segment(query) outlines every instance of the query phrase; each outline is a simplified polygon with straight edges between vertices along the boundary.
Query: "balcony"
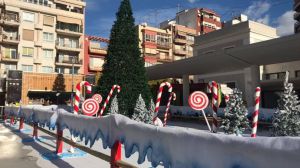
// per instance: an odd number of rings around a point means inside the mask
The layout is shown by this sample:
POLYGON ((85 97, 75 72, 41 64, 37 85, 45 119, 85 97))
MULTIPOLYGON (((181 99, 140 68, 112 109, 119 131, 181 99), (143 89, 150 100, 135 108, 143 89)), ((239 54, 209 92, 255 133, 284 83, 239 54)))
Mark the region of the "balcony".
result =
POLYGON ((89 65, 89 70, 92 71, 102 71, 103 70, 102 66, 94 66, 90 64, 89 65))
POLYGON ((89 50, 89 52, 92 54, 107 55, 107 48, 105 47, 91 47, 90 45, 89 50))
POLYGON ((178 37, 174 39, 174 43, 181 44, 186 44, 187 42, 187 40, 186 39, 178 38, 178 37))
POLYGON ((169 57, 164 57, 166 58, 159 58, 158 57, 157 62, 165 63, 168 63, 173 61, 174 60, 169 57))
POLYGON ((19 44, 19 41, 20 39, 18 35, 16 36, 11 36, 7 34, 2 34, 1 37, 1 42, 6 44, 17 45, 19 44))
POLYGON ((42 60, 39 58, 34 58, 33 61, 34 64, 42 64, 42 60))
POLYGON ((82 50, 81 45, 72 45, 68 43, 62 43, 56 42, 56 49, 64 51, 65 51, 81 52, 82 50))
POLYGON ((70 36, 79 37, 83 35, 82 31, 72 31, 68 29, 61 29, 57 28, 56 30, 57 34, 65 35, 70 36))
POLYGON ((187 55, 187 51, 178 49, 175 49, 174 52, 175 55, 183 56, 187 55))
POLYGON ((1 61, 4 62, 18 62, 19 58, 19 54, 11 55, 5 55, 3 52, 1 56, 1 61))
POLYGON ((81 26, 78 24, 72 24, 61 22, 58 21, 56 25, 56 32, 59 34, 63 35, 79 37, 83 35, 83 30, 82 26, 81 26))
POLYGON ((77 57, 67 56, 63 56, 65 57, 58 57, 60 58, 56 59, 56 63, 55 64, 59 66, 65 66, 72 67, 73 61, 74 58, 74 67, 79 67, 83 66, 80 64, 82 64, 82 60, 78 60, 80 59, 77 57))
POLYGON ((171 49, 171 47, 172 47, 170 43, 157 43, 157 48, 166 49, 171 49))
POLYGON ((16 14, 1 14, 0 18, 1 24, 12 26, 19 26, 20 24, 20 20, 18 15, 16 14))

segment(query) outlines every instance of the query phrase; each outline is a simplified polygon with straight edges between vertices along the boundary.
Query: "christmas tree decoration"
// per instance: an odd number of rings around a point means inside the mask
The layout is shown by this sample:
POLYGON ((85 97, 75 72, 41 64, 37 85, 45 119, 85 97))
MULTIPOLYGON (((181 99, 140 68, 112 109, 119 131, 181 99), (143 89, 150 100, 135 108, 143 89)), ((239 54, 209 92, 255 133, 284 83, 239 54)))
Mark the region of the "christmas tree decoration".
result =
POLYGON ((245 129, 249 128, 249 122, 247 118, 248 111, 246 107, 243 103, 242 96, 242 92, 237 89, 233 89, 233 94, 231 94, 228 103, 227 101, 227 106, 224 110, 224 119, 223 119, 221 128, 223 128, 225 133, 230 134, 235 134, 239 136, 239 135, 245 131, 245 129))
POLYGON ((55 79, 52 90, 54 91, 61 92, 65 92, 65 86, 66 88, 65 81, 63 74, 58 74, 55 79))
POLYGON ((119 107, 120 113, 125 115, 131 117, 133 113, 136 100, 141 92, 146 102, 149 103, 151 96, 150 90, 148 85, 145 72, 146 73, 144 65, 144 59, 141 55, 139 47, 139 41, 138 32, 135 26, 130 0, 122 0, 118 11, 116 15, 116 20, 113 25, 111 31, 110 37, 110 41, 108 47, 107 54, 103 67, 103 73, 98 82, 98 92, 102 95, 107 95, 109 92, 112 85, 117 84, 121 86, 124 91, 120 92, 118 96, 119 107))
POLYGON ((278 101, 278 107, 275 113, 274 112, 273 120, 272 125, 273 123, 273 135, 276 136, 299 136, 300 130, 300 114, 299 99, 295 92, 293 88, 293 84, 288 82, 289 73, 287 71, 286 73, 286 77, 284 83, 284 90, 280 97, 278 101))
POLYGON ((140 122, 145 122, 145 116, 147 112, 146 106, 145 102, 142 97, 141 94, 140 94, 135 106, 134 111, 132 118, 133 119, 140 122))
POLYGON ((109 114, 119 114, 119 108, 117 96, 116 94, 113 98, 111 103, 110 106, 109 110, 109 114))

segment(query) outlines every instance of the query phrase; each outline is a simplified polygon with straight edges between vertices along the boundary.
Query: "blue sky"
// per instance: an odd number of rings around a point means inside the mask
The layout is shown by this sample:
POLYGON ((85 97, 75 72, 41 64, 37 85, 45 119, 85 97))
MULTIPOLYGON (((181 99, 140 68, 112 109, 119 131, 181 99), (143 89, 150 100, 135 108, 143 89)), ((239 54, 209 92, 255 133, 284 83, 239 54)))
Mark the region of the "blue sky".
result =
MULTIPOLYGON (((237 15, 240 13, 245 13, 253 20, 267 24, 278 29, 278 33, 283 36, 293 33, 293 0, 131 0, 134 15, 136 24, 146 22, 153 26, 157 26, 162 21, 173 18, 178 10, 178 5, 180 10, 198 7, 211 8, 220 14, 222 21, 230 20, 233 15, 237 15)), ((108 38, 112 24, 115 20, 115 14, 117 11, 120 4, 121 0, 86 0, 87 5, 86 10, 86 34, 100 36, 108 38)))

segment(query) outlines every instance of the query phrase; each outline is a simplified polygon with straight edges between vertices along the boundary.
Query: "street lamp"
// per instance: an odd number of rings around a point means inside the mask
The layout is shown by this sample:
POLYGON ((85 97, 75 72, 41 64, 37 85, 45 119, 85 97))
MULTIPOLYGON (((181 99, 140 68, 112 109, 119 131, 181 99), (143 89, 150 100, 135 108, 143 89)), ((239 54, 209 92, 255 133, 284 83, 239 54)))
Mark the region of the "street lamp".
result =
POLYGON ((72 83, 71 98, 71 112, 72 112, 74 108, 73 105, 74 107, 73 103, 73 99, 74 85, 74 64, 75 60, 73 56, 72 58, 72 83))

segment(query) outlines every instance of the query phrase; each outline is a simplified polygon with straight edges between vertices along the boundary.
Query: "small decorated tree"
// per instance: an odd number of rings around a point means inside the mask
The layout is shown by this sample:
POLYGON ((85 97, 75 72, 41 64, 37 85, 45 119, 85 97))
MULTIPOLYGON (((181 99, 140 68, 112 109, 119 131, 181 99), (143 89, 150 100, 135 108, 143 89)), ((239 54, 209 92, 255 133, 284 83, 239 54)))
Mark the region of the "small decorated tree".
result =
POLYGON ((299 101, 298 97, 293 89, 293 85, 292 83, 288 83, 288 77, 289 73, 287 71, 286 73, 286 77, 284 83, 284 90, 283 95, 282 93, 278 102, 278 107, 275 113, 274 112, 273 123, 273 135, 276 136, 298 136, 300 132, 300 114, 299 101))
POLYGON ((224 111, 224 119, 223 119, 221 128, 223 128, 226 134, 234 134, 239 135, 244 132, 246 128, 249 128, 249 122, 247 118, 248 111, 244 104, 243 103, 242 96, 242 92, 236 89, 234 89, 233 92, 234 93, 230 95, 230 98, 228 102, 227 101, 227 106, 224 111))
POLYGON ((154 114, 155 109, 155 105, 152 99, 151 98, 150 105, 150 109, 146 111, 144 118, 144 122, 148 124, 153 124, 153 120, 155 113, 154 114))
POLYGON ((111 103, 109 110, 109 114, 119 114, 118 101, 117 96, 114 96, 114 97, 111 103))
POLYGON ((137 121, 143 122, 145 121, 144 117, 145 119, 145 115, 147 111, 145 103, 140 93, 138 99, 136 102, 135 109, 134 107, 134 112, 132 118, 133 119, 137 121))

